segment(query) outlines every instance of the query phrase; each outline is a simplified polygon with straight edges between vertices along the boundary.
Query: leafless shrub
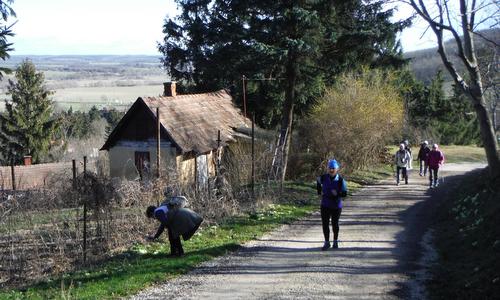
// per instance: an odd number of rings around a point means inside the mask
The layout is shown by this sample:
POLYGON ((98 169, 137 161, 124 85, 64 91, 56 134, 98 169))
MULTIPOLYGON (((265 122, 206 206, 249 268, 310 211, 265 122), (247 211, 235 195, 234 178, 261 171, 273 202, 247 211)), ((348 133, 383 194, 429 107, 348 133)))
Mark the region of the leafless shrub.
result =
POLYGON ((145 178, 141 181, 130 181, 110 178, 106 176, 108 168, 105 157, 96 163, 96 172, 79 173, 74 181, 70 170, 53 175, 47 179, 45 188, 19 192, 0 191, 0 287, 25 285, 52 275, 67 271, 83 264, 93 264, 138 242, 142 242, 144 234, 153 232, 157 224, 147 219, 144 214, 146 207, 150 205, 158 205, 164 201, 163 191, 170 186, 175 192, 188 198, 190 208, 201 214, 205 218, 204 226, 217 223, 228 217, 252 210, 277 199, 276 184, 268 180, 273 152, 270 141, 261 140, 256 143, 255 174, 255 187, 251 186, 251 150, 250 143, 242 142, 234 144, 225 154, 217 171, 218 176, 209 179, 206 184, 186 186, 181 184, 174 170, 162 170, 162 178, 145 178))

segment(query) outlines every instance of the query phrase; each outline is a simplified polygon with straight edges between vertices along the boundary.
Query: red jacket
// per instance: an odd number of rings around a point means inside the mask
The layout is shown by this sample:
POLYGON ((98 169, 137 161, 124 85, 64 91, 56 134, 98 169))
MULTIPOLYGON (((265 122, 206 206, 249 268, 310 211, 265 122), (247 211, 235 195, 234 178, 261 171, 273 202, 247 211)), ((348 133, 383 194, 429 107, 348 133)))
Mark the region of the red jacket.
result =
POLYGON ((439 150, 431 150, 428 155, 426 161, 429 168, 434 169, 438 168, 443 164, 444 160, 444 154, 439 150))

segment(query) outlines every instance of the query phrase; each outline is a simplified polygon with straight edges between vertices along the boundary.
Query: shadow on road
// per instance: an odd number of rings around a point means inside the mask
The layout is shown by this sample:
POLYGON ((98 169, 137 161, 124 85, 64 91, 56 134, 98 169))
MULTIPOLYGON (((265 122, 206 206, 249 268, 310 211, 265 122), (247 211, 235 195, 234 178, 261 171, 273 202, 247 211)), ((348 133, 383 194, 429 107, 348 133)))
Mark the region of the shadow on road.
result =
POLYGON ((446 182, 438 187, 433 189, 427 189, 424 193, 427 199, 418 202, 401 212, 398 216, 399 220, 404 223, 404 230, 396 235, 396 246, 393 251, 393 255, 398 258, 398 267, 399 271, 409 276, 410 280, 403 282, 397 282, 397 288, 391 293, 395 296, 406 299, 411 298, 415 282, 415 272, 420 268, 419 261, 421 255, 422 249, 421 241, 424 234, 435 224, 436 220, 434 219, 435 213, 444 197, 463 176, 468 176, 472 173, 479 171, 477 169, 464 174, 459 172, 446 172, 446 182))

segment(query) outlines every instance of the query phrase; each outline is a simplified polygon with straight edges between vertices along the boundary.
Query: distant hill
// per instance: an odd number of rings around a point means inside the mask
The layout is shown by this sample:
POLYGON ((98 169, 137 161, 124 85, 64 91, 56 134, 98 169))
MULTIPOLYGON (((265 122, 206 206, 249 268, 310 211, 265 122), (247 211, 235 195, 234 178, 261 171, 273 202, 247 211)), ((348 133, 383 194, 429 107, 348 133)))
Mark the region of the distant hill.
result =
MULTIPOLYGON (((434 77, 438 70, 442 70, 445 80, 450 82, 452 79, 446 70, 437 51, 437 47, 405 53, 404 56, 411 59, 410 65, 416 77, 421 80, 427 83, 434 77)), ((480 37, 476 35, 474 39, 476 48, 479 54, 484 58, 486 53, 491 53, 494 46, 480 37)), ((481 34, 494 41, 498 44, 500 43, 500 29, 498 28, 481 31, 481 34)), ((445 43, 448 53, 453 54, 457 52, 457 47, 455 41, 450 40, 445 43)), ((464 66, 456 56, 451 59, 459 70, 463 70, 464 66)))

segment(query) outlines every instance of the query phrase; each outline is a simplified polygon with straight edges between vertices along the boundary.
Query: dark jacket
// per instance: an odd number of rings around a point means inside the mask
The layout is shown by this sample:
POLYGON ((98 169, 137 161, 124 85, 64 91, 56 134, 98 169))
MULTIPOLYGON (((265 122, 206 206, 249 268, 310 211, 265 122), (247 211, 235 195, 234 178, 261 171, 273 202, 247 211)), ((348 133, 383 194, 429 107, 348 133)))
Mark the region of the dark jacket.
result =
POLYGON ((338 174, 334 177, 331 177, 330 174, 324 174, 317 178, 317 189, 318 195, 322 195, 321 207, 334 208, 342 208, 342 197, 345 197, 347 194, 347 185, 345 180, 338 174), (333 197, 332 190, 335 190, 337 195, 333 197))
POLYGON ((429 153, 431 151, 429 147, 424 144, 422 145, 421 146, 418 155, 418 159, 421 160, 426 160, 429 153))
POLYGON ((178 208, 176 209, 172 209, 167 212, 167 225, 171 230, 174 239, 180 236, 182 236, 184 240, 189 240, 199 227, 203 220, 203 218, 192 210, 185 208, 178 208))
POLYGON ((169 239, 175 239, 182 235, 184 240, 189 240, 199 227, 203 220, 203 218, 193 211, 189 209, 185 208, 179 208, 169 209, 165 206, 161 206, 156 209, 154 213, 154 217, 161 223, 154 237, 154 239, 158 238, 163 232, 165 228, 169 228, 172 235, 169 239))

